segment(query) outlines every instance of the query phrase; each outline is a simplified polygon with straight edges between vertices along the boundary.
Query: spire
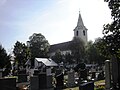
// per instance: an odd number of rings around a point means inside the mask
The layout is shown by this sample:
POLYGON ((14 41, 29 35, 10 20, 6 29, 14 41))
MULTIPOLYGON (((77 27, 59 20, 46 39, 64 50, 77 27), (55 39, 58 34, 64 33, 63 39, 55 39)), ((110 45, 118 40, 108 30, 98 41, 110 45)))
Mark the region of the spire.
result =
POLYGON ((79 15, 78 19, 77 26, 83 27, 84 26, 83 21, 79 10, 79 15))

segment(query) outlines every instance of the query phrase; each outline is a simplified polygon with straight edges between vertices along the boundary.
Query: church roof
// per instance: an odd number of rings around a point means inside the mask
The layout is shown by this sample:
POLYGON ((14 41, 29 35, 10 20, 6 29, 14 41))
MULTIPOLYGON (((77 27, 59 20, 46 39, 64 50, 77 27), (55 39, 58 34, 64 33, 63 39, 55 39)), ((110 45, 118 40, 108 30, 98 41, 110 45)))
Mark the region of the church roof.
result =
POLYGON ((84 25, 80 12, 79 10, 79 15, 77 24, 76 29, 78 27, 82 29, 87 29, 84 25))
POLYGON ((59 44, 50 45, 50 53, 55 52, 58 50, 63 51, 70 50, 70 44, 73 42, 71 41, 67 41, 69 42, 57 43, 59 44))
POLYGON ((84 25, 81 15, 79 10, 79 15, 78 19, 77 26, 84 26, 84 25))

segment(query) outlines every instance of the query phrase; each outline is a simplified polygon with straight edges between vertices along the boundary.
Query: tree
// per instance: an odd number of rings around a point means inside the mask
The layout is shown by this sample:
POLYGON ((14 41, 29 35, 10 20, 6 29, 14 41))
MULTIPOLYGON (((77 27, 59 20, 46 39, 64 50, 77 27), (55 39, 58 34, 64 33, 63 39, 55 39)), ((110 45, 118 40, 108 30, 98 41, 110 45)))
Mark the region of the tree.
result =
POLYGON ((75 63, 73 59, 73 55, 72 57, 71 53, 68 52, 64 55, 65 59, 65 63, 71 64, 75 63))
POLYGON ((8 75, 10 71, 11 68, 10 57, 11 56, 7 55, 6 51, 2 46, 1 44, 0 46, 0 67, 1 69, 5 68, 5 70, 3 74, 6 75, 8 75))
POLYGON ((95 63, 100 65, 103 64, 106 59, 107 56, 103 54, 107 53, 102 51, 104 50, 102 49, 105 49, 104 44, 101 38, 97 38, 94 43, 91 41, 89 41, 86 47, 86 57, 87 63, 95 63))
POLYGON ((111 56, 109 52, 108 53, 108 49, 105 41, 103 38, 97 38, 94 43, 94 44, 98 51, 100 55, 100 56, 104 57, 104 60, 110 59, 111 56))
POLYGON ((105 39, 99 38, 97 38, 94 43, 95 44, 93 44, 96 50, 96 52, 98 56, 97 55, 98 59, 97 57, 97 62, 98 64, 102 64, 106 61, 104 60, 110 59, 110 55, 107 51, 106 44, 104 40, 105 39))
POLYGON ((15 64, 17 64, 19 68, 20 66, 24 67, 27 60, 30 59, 31 55, 29 48, 23 43, 22 43, 18 41, 17 41, 14 46, 13 52, 15 56, 15 64))
POLYGON ((113 89, 115 90, 119 90, 120 88, 120 0, 105 0, 103 1, 108 2, 109 9, 111 10, 111 15, 113 20, 112 23, 104 25, 104 31, 103 29, 104 39, 106 43, 106 46, 108 50, 108 52, 110 52, 112 59, 113 57, 112 62, 112 68, 113 70, 117 70, 117 72, 113 72, 119 76, 113 75, 112 74, 113 78, 112 76, 113 80, 113 89), (117 81, 115 79, 116 77, 117 81))
POLYGON ((50 45, 49 44, 45 37, 40 33, 36 34, 38 33, 34 33, 33 35, 29 37, 29 41, 27 42, 29 42, 29 46, 31 53, 31 58, 32 62, 31 60, 33 66, 34 63, 34 59, 37 58, 45 57, 49 57, 48 54, 50 45))
POLYGON ((92 41, 89 41, 86 48, 86 52, 87 62, 90 63, 95 63, 96 59, 95 57, 96 55, 96 50, 94 46, 92 41))
POLYGON ((60 50, 58 50, 56 51, 54 56, 52 56, 52 58, 56 63, 61 64, 59 63, 63 62, 63 56, 60 50))
POLYGON ((85 47, 84 43, 80 38, 74 37, 70 46, 71 52, 71 56, 72 54, 73 58, 77 64, 78 63, 83 62, 85 58, 85 47))
POLYGON ((103 29, 104 39, 105 40, 108 50, 111 54, 113 57, 113 55, 120 59, 120 1, 118 0, 103 0, 109 3, 108 4, 108 5, 111 11, 111 15, 113 20, 111 24, 108 24, 104 25, 104 31, 103 29))

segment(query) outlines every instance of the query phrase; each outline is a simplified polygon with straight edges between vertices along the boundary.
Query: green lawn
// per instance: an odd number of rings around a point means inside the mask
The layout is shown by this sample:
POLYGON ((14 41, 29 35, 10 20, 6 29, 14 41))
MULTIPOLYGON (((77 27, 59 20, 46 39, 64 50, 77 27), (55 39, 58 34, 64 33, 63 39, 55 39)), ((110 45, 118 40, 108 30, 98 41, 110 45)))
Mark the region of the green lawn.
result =
MULTIPOLYGON (((96 85, 94 90, 97 90, 96 86, 102 85, 104 85, 99 87, 101 88, 105 88, 104 87, 105 80, 102 80, 94 82, 95 86, 96 85)), ((76 87, 72 88, 67 88, 63 90, 79 90, 79 87, 76 87)), ((101 90, 102 90, 103 89, 101 89, 101 90)))
POLYGON ((69 88, 63 90, 79 90, 79 87, 75 87, 73 88, 69 88))

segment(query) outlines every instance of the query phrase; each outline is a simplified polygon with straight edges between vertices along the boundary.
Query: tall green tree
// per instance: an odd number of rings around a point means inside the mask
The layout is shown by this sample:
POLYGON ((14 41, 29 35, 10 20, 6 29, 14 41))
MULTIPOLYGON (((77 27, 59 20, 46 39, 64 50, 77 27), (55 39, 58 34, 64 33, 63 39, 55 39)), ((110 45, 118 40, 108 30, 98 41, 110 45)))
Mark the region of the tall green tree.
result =
POLYGON ((111 54, 113 57, 113 55, 120 59, 120 0, 103 0, 107 2, 108 2, 109 9, 111 10, 111 15, 113 20, 112 23, 109 23, 105 25, 104 26, 103 35, 104 33, 104 39, 107 45, 108 50, 111 54))
POLYGON ((32 67, 34 64, 34 59, 37 58, 45 57, 49 57, 48 54, 50 45, 44 36, 40 33, 34 33, 33 35, 29 37, 29 42, 28 40, 30 50, 31 52, 31 57, 32 67))
POLYGON ((0 46, 0 67, 1 69, 5 68, 4 75, 8 75, 10 71, 11 68, 10 57, 11 56, 7 55, 6 51, 2 46, 1 44, 0 46))
POLYGON ((71 50, 71 55, 72 53, 73 59, 74 59, 76 63, 84 62, 85 56, 85 44, 84 43, 80 38, 74 37, 70 46, 71 50))
POLYGON ((103 64, 106 59, 104 54, 102 50, 103 50, 104 46, 104 44, 101 40, 100 42, 101 39, 99 38, 97 39, 96 39, 94 43, 91 41, 88 42, 86 49, 86 58, 88 63, 95 63, 100 65, 103 64))
POLYGON ((24 67, 27 60, 30 59, 31 55, 29 48, 23 43, 22 43, 18 41, 17 41, 14 46, 13 52, 15 57, 15 64, 16 64, 19 66, 17 67, 22 66, 24 67))
POLYGON ((110 59, 111 56, 109 52, 108 51, 107 45, 104 39, 102 38, 97 38, 94 43, 95 46, 101 56, 104 57, 105 60, 110 59))

